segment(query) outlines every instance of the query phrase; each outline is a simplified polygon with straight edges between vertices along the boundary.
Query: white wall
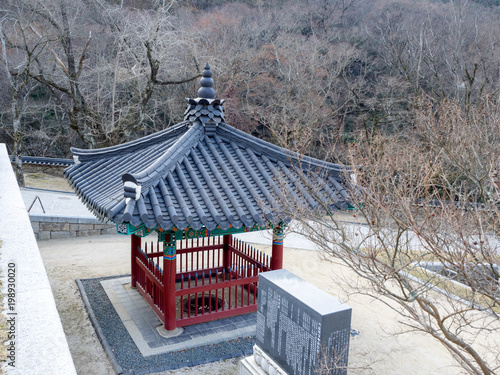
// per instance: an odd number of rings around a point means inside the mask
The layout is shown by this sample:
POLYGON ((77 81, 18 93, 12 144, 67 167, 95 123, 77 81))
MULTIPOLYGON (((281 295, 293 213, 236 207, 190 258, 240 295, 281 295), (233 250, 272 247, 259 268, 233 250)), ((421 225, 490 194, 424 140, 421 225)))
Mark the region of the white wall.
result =
POLYGON ((7 360, 6 370, 8 375, 29 375, 33 374, 46 375, 71 375, 76 373, 73 362, 55 303, 54 298, 24 203, 19 190, 8 156, 5 144, 0 144, 0 264, 2 279, 2 292, 4 296, 4 314, 8 319, 13 318, 15 323, 12 327, 12 331, 15 335, 15 357, 7 360), (12 306, 14 310, 9 310, 9 277, 9 271, 15 270, 15 292, 12 306), (15 367, 9 366, 11 359, 15 359, 15 367))

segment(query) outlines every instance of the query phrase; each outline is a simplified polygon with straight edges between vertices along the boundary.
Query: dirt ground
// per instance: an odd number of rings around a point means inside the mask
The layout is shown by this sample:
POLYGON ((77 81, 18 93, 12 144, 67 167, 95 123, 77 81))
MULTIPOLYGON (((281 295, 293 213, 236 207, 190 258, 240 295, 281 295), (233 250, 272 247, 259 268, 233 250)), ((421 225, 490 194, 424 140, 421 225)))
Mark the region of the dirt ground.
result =
POLYGON ((25 183, 25 187, 32 187, 40 189, 56 190, 60 191, 75 192, 69 185, 66 179, 62 177, 58 177, 49 175, 44 173, 32 172, 34 173, 24 173, 25 183))
MULTIPOLYGON (((414 333, 394 335, 402 329, 398 322, 400 318, 396 313, 382 303, 360 295, 351 296, 348 302, 341 287, 336 284, 334 280, 356 277, 347 269, 323 260, 314 251, 285 248, 284 268, 349 304, 353 309, 352 328, 361 333, 351 339, 349 362, 352 367, 348 374, 456 374, 460 372, 445 349, 429 337, 414 333)), ((58 240, 40 241, 39 246, 52 286, 63 325, 78 373, 84 375, 101 375, 114 373, 91 324, 88 318, 74 279, 128 274, 130 265, 129 238, 125 236, 113 235, 107 236, 58 240)), ((160 373, 169 374, 198 375, 202 373, 209 375, 237 374, 238 359, 160 373)), ((269 246, 256 245, 260 250, 269 251, 269 246)))

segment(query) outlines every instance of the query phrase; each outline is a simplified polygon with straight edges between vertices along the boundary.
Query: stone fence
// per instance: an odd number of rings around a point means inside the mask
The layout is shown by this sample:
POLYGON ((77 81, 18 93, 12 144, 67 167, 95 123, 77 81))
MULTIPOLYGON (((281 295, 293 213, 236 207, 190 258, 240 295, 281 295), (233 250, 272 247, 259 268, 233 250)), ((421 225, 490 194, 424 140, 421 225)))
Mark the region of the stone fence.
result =
POLYGON ((63 215, 56 215, 30 214, 30 219, 34 234, 37 240, 42 240, 68 238, 117 234, 116 228, 116 224, 103 223, 95 218, 78 216, 74 217, 63 215))

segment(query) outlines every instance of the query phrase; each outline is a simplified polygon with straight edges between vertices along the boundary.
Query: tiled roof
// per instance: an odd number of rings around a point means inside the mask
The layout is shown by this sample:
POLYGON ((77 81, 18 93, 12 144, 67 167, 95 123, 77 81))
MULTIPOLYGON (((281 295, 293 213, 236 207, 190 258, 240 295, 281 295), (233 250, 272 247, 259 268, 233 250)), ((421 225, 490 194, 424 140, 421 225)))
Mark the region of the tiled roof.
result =
MULTIPOLYGON (((22 156, 22 164, 41 165, 48 166, 63 167, 67 167, 75 163, 72 159, 50 158, 42 157, 22 156)), ((10 158, 11 162, 14 162, 14 158, 12 155, 10 158)))
POLYGON ((142 224, 151 229, 159 227, 165 230, 173 228, 213 229, 272 224, 289 220, 280 213, 278 200, 283 193, 295 200, 295 204, 314 210, 319 205, 310 195, 308 183, 304 183, 304 178, 316 186, 320 196, 340 210, 347 208, 349 197, 343 187, 343 167, 295 154, 235 129, 224 122, 222 102, 217 99, 196 98, 187 100, 186 121, 165 130, 121 145, 95 150, 72 149, 76 163, 65 170, 65 175, 81 199, 98 218, 110 220, 118 224, 127 222, 136 227, 142 224), (205 113, 198 117, 195 113, 205 109, 216 115, 217 123, 205 113), (296 168, 300 163, 301 171, 296 168))
MULTIPOLYGON (((212 135, 207 135, 205 127, 199 122, 183 122, 173 127, 147 137, 117 146, 95 150, 71 149, 79 162, 68 168, 64 173, 81 199, 98 218, 111 220, 117 223, 127 222, 134 226, 144 223, 149 229, 158 226, 164 229, 191 227, 195 229, 205 228, 212 230, 218 226, 222 228, 262 225, 288 219, 280 216, 278 200, 283 191, 287 191, 301 205, 309 205, 313 210, 317 203, 311 197, 292 163, 298 161, 283 149, 255 138, 223 123, 218 125, 212 135)), ((338 208, 345 209, 349 198, 342 186, 341 170, 339 166, 304 157, 300 162, 311 167, 320 167, 323 173, 311 172, 319 186, 323 185, 323 193, 335 201, 338 208)))

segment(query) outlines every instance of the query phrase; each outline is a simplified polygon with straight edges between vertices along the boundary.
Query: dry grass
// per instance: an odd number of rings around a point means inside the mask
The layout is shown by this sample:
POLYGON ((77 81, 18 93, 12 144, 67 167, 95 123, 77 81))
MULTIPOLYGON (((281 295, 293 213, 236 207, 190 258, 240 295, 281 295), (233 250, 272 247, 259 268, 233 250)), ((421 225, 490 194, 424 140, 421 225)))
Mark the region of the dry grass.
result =
POLYGON ((58 177, 43 173, 38 172, 36 173, 24 173, 25 182, 25 186, 27 187, 43 189, 63 191, 73 192, 74 191, 69 185, 66 179, 62 177, 58 177))
POLYGON ((455 282, 421 267, 415 267, 409 271, 410 274, 420 279, 424 283, 432 285, 445 291, 455 296, 483 307, 486 309, 490 309, 494 312, 498 314, 500 313, 500 306, 491 306, 492 302, 492 299, 478 293, 474 293, 470 288, 458 282, 455 282))

